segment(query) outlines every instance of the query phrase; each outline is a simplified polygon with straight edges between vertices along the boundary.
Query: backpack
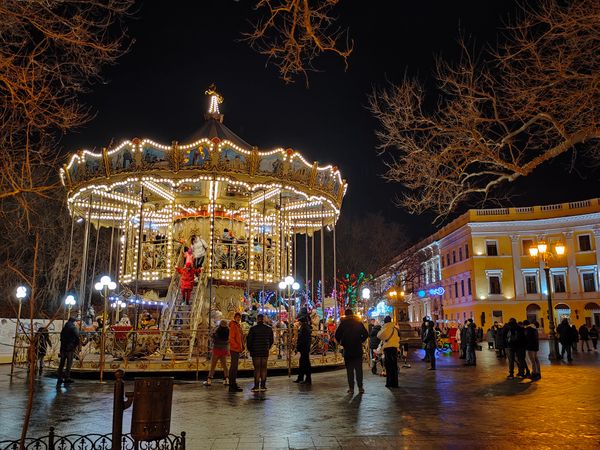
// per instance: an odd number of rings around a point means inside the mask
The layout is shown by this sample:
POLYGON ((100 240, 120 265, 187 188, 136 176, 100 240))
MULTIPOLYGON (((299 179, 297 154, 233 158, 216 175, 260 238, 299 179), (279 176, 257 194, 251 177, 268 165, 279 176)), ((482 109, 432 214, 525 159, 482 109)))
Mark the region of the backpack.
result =
POLYGON ((506 340, 507 344, 512 345, 516 343, 517 341, 517 330, 515 329, 509 328, 506 335, 506 340))

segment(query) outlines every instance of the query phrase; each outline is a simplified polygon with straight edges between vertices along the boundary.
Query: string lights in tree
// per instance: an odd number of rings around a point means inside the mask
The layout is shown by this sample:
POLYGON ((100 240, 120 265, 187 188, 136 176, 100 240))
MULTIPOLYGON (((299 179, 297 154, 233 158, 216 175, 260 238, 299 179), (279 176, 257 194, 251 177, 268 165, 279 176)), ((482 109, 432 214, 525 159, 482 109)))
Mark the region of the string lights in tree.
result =
POLYGON ((358 274, 359 275, 346 273, 343 277, 337 279, 339 289, 337 293, 340 306, 349 307, 355 307, 359 298, 362 287, 373 279, 373 275, 366 275, 363 271, 358 274))

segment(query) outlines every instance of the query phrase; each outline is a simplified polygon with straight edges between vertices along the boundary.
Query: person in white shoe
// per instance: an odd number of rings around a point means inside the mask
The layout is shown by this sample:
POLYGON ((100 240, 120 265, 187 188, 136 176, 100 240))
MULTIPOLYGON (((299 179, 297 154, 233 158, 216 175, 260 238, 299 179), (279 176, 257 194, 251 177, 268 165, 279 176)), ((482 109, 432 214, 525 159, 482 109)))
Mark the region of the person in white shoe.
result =
POLYGON ((211 386, 217 363, 220 362, 222 367, 224 380, 223 385, 229 385, 228 376, 227 357, 229 353, 229 329, 228 322, 222 319, 211 336, 213 345, 212 350, 211 363, 209 373, 207 379, 203 384, 206 386, 211 386))

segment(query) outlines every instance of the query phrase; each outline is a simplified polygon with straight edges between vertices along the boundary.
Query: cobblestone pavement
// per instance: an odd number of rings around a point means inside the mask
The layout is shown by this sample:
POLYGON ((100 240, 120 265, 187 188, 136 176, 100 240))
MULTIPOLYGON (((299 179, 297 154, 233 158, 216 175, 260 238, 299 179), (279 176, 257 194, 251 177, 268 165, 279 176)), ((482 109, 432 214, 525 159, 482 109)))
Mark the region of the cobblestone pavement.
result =
MULTIPOLYGON (((507 362, 497 360, 493 352, 486 349, 478 353, 478 367, 464 367, 456 355, 438 357, 438 371, 426 371, 419 350, 411 355, 411 368, 401 369, 399 390, 384 388, 385 380, 365 370, 365 395, 346 395, 345 371, 338 370, 314 374, 312 386, 298 386, 285 376, 270 377, 266 393, 254 394, 250 392, 251 381, 247 377, 239 381, 246 391, 232 395, 218 382, 208 389, 195 381, 177 381, 174 390, 171 432, 187 431, 189 449, 360 448, 505 448, 509 447, 548 448, 600 448, 600 353, 576 353, 574 363, 548 363, 545 346, 542 350, 542 380, 507 380, 507 362)), ((78 380, 71 386, 56 390, 54 379, 49 376, 39 380, 29 436, 45 435, 50 426, 54 426, 59 434, 95 432, 109 432, 112 415, 112 383, 101 384, 93 380, 78 380)), ((8 366, 0 367, 0 440, 18 437, 26 398, 25 375, 22 371, 10 382, 8 366)), ((129 409, 125 414, 124 427, 128 432, 131 418, 129 409)))

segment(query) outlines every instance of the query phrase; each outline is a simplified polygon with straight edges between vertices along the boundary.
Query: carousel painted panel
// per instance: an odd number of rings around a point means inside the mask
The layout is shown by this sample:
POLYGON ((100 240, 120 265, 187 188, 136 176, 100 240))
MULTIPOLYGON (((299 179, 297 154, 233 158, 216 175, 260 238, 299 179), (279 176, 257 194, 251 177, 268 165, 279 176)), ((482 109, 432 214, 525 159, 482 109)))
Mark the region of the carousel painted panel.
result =
POLYGON ((226 146, 221 149, 219 156, 219 167, 221 170, 239 172, 247 172, 249 165, 248 160, 248 156, 229 147, 226 146))
POLYGON ((198 147, 192 148, 184 151, 183 160, 183 168, 207 168, 209 164, 210 160, 209 146, 205 144, 198 147))
POLYGON ((142 153, 142 163, 143 167, 147 169, 152 168, 169 168, 169 154, 170 150, 167 150, 154 147, 151 144, 145 143, 141 149, 142 153))
POLYGON ((133 161, 134 161, 132 149, 128 146, 125 146, 116 152, 112 153, 109 152, 109 160, 111 172, 114 173, 131 170, 133 167, 133 161))
POLYGON ((281 176, 283 169, 283 153, 278 152, 268 155, 260 157, 259 167, 258 174, 269 175, 276 175, 281 176))
POLYGON ((310 179, 310 174, 312 167, 305 164, 299 157, 295 156, 292 160, 290 165, 289 178, 294 181, 308 183, 310 179))

